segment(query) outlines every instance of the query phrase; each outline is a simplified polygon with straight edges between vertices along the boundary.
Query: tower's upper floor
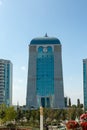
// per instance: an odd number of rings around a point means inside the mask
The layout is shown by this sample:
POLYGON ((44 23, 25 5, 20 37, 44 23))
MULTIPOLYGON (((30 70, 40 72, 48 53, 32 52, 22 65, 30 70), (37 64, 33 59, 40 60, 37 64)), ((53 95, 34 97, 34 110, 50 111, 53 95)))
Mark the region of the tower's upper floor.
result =
POLYGON ((31 40, 30 45, 44 44, 61 44, 59 40, 60 39, 58 39, 54 37, 48 37, 47 34, 43 37, 41 37, 35 38, 31 40))

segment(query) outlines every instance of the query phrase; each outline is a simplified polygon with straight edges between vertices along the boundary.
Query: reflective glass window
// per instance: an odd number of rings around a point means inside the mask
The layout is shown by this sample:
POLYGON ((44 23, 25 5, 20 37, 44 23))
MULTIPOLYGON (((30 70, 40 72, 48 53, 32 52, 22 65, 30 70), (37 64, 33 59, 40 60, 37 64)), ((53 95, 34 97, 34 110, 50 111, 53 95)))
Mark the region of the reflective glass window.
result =
POLYGON ((42 52, 43 51, 43 47, 41 45, 38 49, 38 52, 42 52))
MULTIPOLYGON (((40 51, 38 50, 37 58, 36 73, 37 80, 36 81, 36 89, 37 87, 36 91, 38 96, 44 97, 48 97, 54 95, 54 58, 52 50, 52 47, 48 46, 50 47, 47 47, 48 52, 47 50, 47 52, 40 51)), ((37 48, 41 50, 41 47, 37 48)), ((49 102, 48 99, 47 102, 49 102)))
POLYGON ((52 47, 48 46, 47 48, 48 52, 52 52, 52 47))

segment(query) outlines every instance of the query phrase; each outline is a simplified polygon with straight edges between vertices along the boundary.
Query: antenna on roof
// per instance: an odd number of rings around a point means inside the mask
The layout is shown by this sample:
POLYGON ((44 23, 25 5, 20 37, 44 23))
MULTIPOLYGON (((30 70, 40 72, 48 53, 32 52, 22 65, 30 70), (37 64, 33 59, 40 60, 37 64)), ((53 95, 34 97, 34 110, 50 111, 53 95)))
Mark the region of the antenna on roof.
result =
POLYGON ((45 37, 48 37, 47 33, 46 32, 45 37))

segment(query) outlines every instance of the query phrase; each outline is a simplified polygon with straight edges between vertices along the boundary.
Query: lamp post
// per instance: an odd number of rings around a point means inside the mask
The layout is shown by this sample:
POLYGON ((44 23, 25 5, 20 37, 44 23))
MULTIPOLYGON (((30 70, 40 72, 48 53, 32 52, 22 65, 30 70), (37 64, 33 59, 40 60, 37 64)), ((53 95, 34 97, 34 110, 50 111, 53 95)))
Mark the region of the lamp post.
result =
POLYGON ((43 130, 43 107, 40 107, 40 130, 43 130))

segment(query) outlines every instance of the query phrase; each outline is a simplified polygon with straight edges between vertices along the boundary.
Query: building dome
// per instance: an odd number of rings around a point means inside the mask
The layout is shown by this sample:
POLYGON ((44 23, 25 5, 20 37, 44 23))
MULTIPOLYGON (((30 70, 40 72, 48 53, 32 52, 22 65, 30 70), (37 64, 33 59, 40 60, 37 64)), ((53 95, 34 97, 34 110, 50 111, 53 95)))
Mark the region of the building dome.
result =
POLYGON ((31 45, 36 44, 60 44, 60 43, 59 39, 58 39, 54 37, 48 37, 47 34, 43 37, 40 37, 32 39, 30 43, 31 45))

